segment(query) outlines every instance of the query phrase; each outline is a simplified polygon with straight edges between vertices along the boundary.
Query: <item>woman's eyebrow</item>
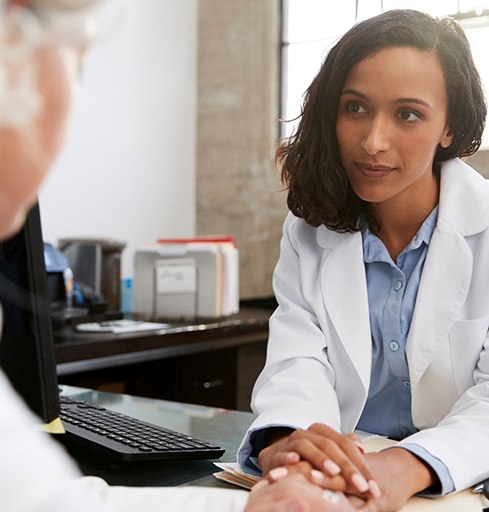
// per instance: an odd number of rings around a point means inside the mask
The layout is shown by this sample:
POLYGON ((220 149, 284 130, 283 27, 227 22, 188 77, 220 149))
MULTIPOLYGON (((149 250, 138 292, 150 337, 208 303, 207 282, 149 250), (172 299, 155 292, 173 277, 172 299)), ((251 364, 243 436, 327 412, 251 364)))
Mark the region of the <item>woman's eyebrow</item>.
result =
POLYGON ((404 98, 400 98, 396 99, 393 103, 397 104, 408 103, 414 103, 418 104, 431 108, 431 104, 419 98, 411 97, 408 97, 404 98))
MULTIPOLYGON (((413 103, 425 106, 426 107, 431 108, 432 105, 426 101, 420 98, 412 97, 402 97, 400 98, 396 98, 392 103, 396 104, 413 103)), ((366 95, 357 90, 349 88, 342 91, 341 96, 350 94, 351 95, 357 96, 363 99, 367 100, 368 98, 366 95)))
POLYGON ((344 95, 349 94, 354 95, 360 97, 364 99, 367 99, 367 96, 364 94, 354 89, 346 89, 341 92, 341 95, 344 95))

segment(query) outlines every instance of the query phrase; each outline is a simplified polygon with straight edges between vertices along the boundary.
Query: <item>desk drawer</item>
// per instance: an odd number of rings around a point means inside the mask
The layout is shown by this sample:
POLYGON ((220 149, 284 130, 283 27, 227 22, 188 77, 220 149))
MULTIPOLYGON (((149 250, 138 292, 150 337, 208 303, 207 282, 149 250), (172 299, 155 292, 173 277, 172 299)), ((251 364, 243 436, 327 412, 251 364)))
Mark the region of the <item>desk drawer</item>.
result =
POLYGON ((234 350, 220 350, 201 354, 190 355, 177 360, 175 370, 176 384, 175 388, 176 400, 198 404, 229 408, 235 408, 236 354, 234 350))

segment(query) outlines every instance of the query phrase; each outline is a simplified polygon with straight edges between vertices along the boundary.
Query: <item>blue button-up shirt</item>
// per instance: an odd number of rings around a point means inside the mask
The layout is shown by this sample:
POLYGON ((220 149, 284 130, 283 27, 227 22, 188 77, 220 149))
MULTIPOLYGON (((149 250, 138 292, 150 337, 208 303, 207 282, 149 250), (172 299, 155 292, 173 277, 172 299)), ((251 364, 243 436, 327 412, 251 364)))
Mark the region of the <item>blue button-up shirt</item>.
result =
MULTIPOLYGON (((366 404, 358 424, 357 428, 397 439, 402 439, 417 431, 412 422, 411 407, 411 396, 409 372, 405 349, 422 272, 431 238, 436 224, 438 208, 436 207, 427 218, 407 247, 402 251, 394 262, 380 239, 373 234, 365 224, 362 229, 364 258, 366 273, 372 341, 372 366, 370 387, 366 404)), ((416 444, 402 445, 431 466, 437 474, 442 484, 442 493, 454 490, 453 482, 445 465, 416 444)))

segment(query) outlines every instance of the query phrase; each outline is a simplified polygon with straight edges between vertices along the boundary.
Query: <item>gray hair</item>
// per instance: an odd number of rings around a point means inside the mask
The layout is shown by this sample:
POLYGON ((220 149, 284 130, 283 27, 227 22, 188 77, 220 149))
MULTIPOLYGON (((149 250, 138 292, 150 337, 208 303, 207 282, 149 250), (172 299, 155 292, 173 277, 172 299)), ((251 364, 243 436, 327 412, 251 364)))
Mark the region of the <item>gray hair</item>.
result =
POLYGON ((42 111, 43 105, 42 97, 37 89, 37 63, 35 57, 36 50, 48 39, 52 38, 82 46, 86 45, 96 31, 94 10, 106 0, 31 0, 29 8, 8 4, 8 0, 0 0, 0 127, 18 128, 26 125, 42 111))

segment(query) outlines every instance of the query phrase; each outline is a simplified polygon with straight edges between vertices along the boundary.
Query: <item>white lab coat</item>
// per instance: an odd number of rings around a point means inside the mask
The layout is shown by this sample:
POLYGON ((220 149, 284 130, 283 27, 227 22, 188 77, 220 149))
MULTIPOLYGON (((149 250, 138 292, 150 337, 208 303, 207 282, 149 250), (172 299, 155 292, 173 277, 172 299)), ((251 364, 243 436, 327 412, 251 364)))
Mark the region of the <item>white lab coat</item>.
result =
MULTIPOLYGON (((489 476, 489 234, 489 183, 459 159, 442 164, 438 221, 429 248, 420 284, 406 350, 411 382, 413 423, 419 431, 404 441, 418 444, 447 465, 457 491, 465 488, 489 476)), ((274 276, 274 287, 279 306, 270 321, 270 334, 266 365, 254 388, 252 405, 257 417, 241 447, 245 456, 250 452, 249 433, 264 426, 283 425, 305 429, 315 422, 322 422, 344 433, 351 432, 357 424, 368 394, 371 366, 371 338, 361 233, 336 233, 322 226, 315 229, 289 213, 285 223, 280 258, 274 276)))
MULTIPOLYGON (((246 491, 198 487, 172 488, 146 488, 110 487, 102 479, 95 477, 82 477, 75 465, 59 444, 37 429, 38 420, 34 417, 11 387, 0 368, 0 510, 7 512, 173 512, 194 511, 239 512, 243 510, 248 496, 246 491)), ((0 331, 1 329, 1 307, 0 309, 0 331)))

